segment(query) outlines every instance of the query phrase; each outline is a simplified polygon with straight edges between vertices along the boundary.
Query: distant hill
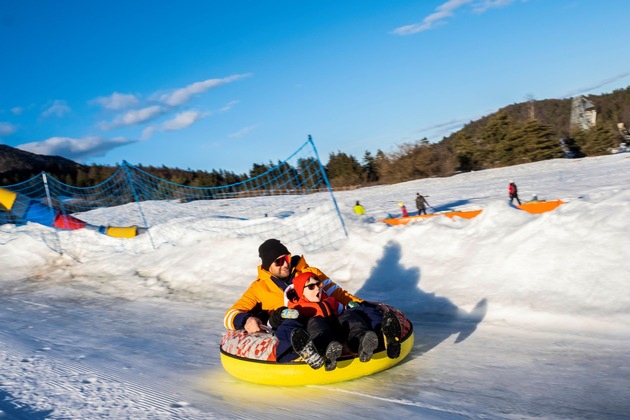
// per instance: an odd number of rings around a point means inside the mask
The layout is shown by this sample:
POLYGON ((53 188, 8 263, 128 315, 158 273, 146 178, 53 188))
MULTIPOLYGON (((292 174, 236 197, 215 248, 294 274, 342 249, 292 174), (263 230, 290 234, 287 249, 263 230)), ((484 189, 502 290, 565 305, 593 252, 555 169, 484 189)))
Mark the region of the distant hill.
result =
POLYGON ((5 145, 0 144, 0 185, 7 185, 16 183, 27 180, 44 172, 52 174, 61 175, 62 180, 66 174, 74 178, 79 170, 85 170, 86 166, 77 163, 71 160, 58 156, 48 156, 40 155, 18 149, 5 145))
MULTIPOLYGON (((43 172, 69 185, 80 187, 87 187, 99 184, 114 174, 119 166, 95 165, 83 165, 59 156, 51 156, 39 155, 4 145, 0 145, 0 186, 6 186, 20 183, 39 175, 43 172)), ((139 168, 160 178, 179 184, 193 186, 223 186, 239 182, 248 177, 244 174, 239 175, 222 170, 218 171, 184 170, 176 168, 146 166, 138 165, 139 168)), ((263 172, 269 167, 265 165, 259 165, 258 171, 263 172)))
POLYGON ((570 127, 572 104, 572 99, 555 99, 526 102, 507 106, 487 116, 471 122, 457 132, 450 135, 441 142, 455 154, 459 170, 476 170, 563 157, 559 142, 560 138, 570 138, 578 156, 591 156, 607 154, 624 140, 617 127, 618 123, 630 124, 630 87, 601 95, 589 95, 588 100, 593 103, 597 117, 595 126, 588 131, 580 131, 570 127))

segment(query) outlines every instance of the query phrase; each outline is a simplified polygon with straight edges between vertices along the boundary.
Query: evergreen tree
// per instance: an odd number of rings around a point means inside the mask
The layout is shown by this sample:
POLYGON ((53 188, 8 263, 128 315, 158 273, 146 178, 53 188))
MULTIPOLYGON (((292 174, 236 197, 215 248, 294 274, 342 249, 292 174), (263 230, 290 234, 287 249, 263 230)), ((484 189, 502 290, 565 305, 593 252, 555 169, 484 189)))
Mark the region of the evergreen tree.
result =
POLYGON ((361 166, 355 157, 341 152, 336 153, 338 154, 330 153, 329 161, 326 167, 326 172, 330 182, 333 187, 353 186, 361 185, 363 181, 363 171, 361 166))
POLYGON ((514 130, 509 133, 504 142, 504 154, 501 158, 500 162, 506 165, 511 165, 548 159, 556 158, 561 156, 561 150, 553 132, 550 126, 541 124, 535 120, 531 120, 526 122, 515 124, 514 130))
POLYGON ((453 153, 457 162, 457 170, 465 172, 481 169, 482 168, 481 157, 477 151, 477 149, 475 140, 464 132, 460 132, 452 136, 452 141, 451 141, 453 153))
POLYGON ((509 134, 514 128, 514 122, 506 112, 500 111, 489 119, 488 123, 481 131, 480 136, 481 140, 479 143, 480 148, 479 152, 482 156, 480 160, 484 169, 494 167, 501 164, 506 158, 506 153, 509 154, 513 146, 509 140, 509 134))
POLYGON ((610 150, 619 144, 619 132, 612 129, 607 125, 600 123, 589 130, 576 134, 576 140, 582 144, 582 149, 586 155, 591 156, 601 155, 610 153, 610 150))
POLYGON ((370 152, 366 151, 364 155, 363 161, 363 165, 364 179, 369 183, 379 182, 379 179, 376 162, 376 158, 372 156, 370 152))

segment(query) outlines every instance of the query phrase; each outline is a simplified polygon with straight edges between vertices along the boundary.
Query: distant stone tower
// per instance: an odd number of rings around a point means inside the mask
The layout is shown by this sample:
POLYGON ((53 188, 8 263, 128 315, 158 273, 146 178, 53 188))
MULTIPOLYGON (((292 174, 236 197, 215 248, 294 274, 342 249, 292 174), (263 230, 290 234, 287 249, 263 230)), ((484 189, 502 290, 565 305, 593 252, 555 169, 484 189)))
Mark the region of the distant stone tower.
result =
POLYGON ((619 123, 617 124, 619 132, 623 138, 626 143, 630 143, 630 130, 629 130, 626 128, 624 123, 619 123))
POLYGON ((584 97, 582 96, 573 98, 570 125, 570 130, 576 130, 585 131, 595 126, 596 120, 596 112, 594 104, 584 97))

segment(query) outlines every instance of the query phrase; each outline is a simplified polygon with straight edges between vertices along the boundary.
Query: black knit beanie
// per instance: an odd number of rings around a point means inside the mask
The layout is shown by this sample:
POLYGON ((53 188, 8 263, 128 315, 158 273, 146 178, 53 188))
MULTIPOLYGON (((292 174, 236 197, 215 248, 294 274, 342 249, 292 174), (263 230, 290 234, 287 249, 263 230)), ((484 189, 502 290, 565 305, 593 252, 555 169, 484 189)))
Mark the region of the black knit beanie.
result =
POLYGON ((260 245, 259 250, 259 256, 262 261, 262 268, 267 271, 276 258, 283 255, 289 254, 288 250, 279 240, 275 239, 268 239, 260 245))

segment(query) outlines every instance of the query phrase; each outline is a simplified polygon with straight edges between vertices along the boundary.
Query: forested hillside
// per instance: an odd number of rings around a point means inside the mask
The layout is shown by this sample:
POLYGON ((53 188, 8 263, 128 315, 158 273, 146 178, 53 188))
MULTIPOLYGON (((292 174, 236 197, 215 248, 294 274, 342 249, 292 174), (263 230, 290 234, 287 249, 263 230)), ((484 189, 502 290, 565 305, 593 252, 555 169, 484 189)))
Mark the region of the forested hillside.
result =
POLYGON ((594 95, 587 97, 595 106, 597 117, 596 126, 587 131, 570 130, 571 99, 534 101, 509 106, 470 124, 442 141, 456 156, 459 171, 476 170, 555 158, 563 156, 559 142, 560 137, 566 139, 572 137, 582 155, 591 156, 611 153, 611 149, 616 148, 623 139, 617 127, 618 123, 630 124, 630 87, 604 95, 594 95))
POLYGON ((375 156, 366 151, 361 165, 354 157, 342 153, 332 154, 327 169, 333 185, 341 186, 360 179, 363 183, 396 183, 420 178, 451 175, 457 172, 493 168, 549 159, 565 157, 560 142, 562 138, 574 157, 608 154, 625 141, 618 128, 618 123, 624 123, 627 128, 630 124, 630 87, 602 95, 591 95, 587 99, 594 104, 597 115, 596 125, 586 132, 570 128, 572 99, 529 101, 507 106, 476 121, 472 121, 461 129, 436 143, 429 143, 427 139, 420 139, 415 142, 399 145, 395 151, 388 153, 378 150, 375 156), (351 173, 348 168, 356 168, 351 173), (357 170, 360 165, 362 172, 357 170))

